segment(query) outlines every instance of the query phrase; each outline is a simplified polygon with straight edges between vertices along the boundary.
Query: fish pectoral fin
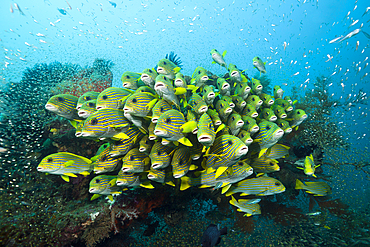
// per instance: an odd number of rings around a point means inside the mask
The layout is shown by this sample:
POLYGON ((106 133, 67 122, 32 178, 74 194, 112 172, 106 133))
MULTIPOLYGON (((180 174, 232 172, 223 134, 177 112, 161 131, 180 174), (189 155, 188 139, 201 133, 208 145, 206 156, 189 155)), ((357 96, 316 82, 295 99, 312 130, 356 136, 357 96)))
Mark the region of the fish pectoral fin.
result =
POLYGON ((203 184, 204 185, 199 186, 199 188, 207 188, 211 187, 211 186, 203 184))
POLYGON ((91 199, 91 201, 96 199, 102 195, 98 194, 95 194, 91 197, 90 201, 91 199))
POLYGON ((141 183, 140 186, 148 189, 154 189, 154 186, 149 182, 143 182, 145 183, 141 183))
POLYGON ((175 67, 173 70, 176 75, 181 69, 180 67, 175 67))
POLYGON ((94 156, 90 159, 93 163, 94 162, 98 159, 99 155, 94 155, 96 156, 94 156))
POLYGON ((109 183, 110 186, 112 187, 116 185, 117 178, 113 178, 115 179, 112 179, 109 183))
POLYGON ((69 176, 63 175, 61 175, 61 178, 67 182, 69 182, 70 181, 69 176))
POLYGON ((64 173, 63 175, 71 177, 76 177, 78 176, 73 173, 64 173))
POLYGON ((227 186, 222 187, 221 195, 222 194, 223 194, 227 192, 232 185, 231 183, 229 184, 225 185, 227 186))
POLYGON ((174 89, 176 90, 175 91, 174 94, 177 95, 182 95, 186 93, 187 91, 187 89, 182 87, 178 87, 174 89))
POLYGON ((112 195, 109 195, 107 196, 112 203, 114 200, 112 195))
POLYGON ((175 184, 171 181, 167 182, 166 183, 166 184, 171 186, 175 187, 175 184))
POLYGON ((217 133, 225 128, 227 126, 225 124, 221 124, 217 129, 215 133, 217 133))
POLYGON ((264 175, 266 173, 257 173, 256 177, 259 177, 264 175))
POLYGON ((186 146, 193 146, 193 145, 190 141, 190 140, 185 137, 183 137, 181 138, 177 141, 186 146))
POLYGON ((86 171, 81 172, 78 174, 80 174, 86 177, 86 176, 90 175, 90 172, 86 171))
POLYGON ((114 138, 121 139, 129 139, 130 137, 126 134, 122 132, 120 133, 119 133, 113 136, 114 138))
POLYGON ((249 217, 253 215, 251 214, 249 214, 247 213, 242 216, 246 217, 244 216, 249 217))
POLYGON ((145 106, 147 107, 151 109, 152 109, 158 100, 157 98, 156 98, 152 100, 145 106))
POLYGON ((216 64, 216 62, 214 61, 212 61, 212 64, 216 64))
POLYGON ((199 167, 197 166, 192 164, 189 169, 190 171, 195 170, 199 167))
POLYGON ((72 160, 70 160, 68 161, 63 164, 65 166, 63 167, 67 167, 70 166, 74 164, 74 161, 72 160))
POLYGON ((216 178, 217 178, 223 174, 228 168, 229 167, 219 167, 216 172, 215 177, 216 178))
POLYGON ((193 130, 197 128, 197 122, 195 121, 189 121, 182 125, 180 129, 181 129, 182 133, 189 133, 193 131, 193 130))
POLYGON ((267 150, 267 148, 263 148, 265 149, 262 149, 259 153, 258 159, 259 158, 264 154, 265 154, 265 153, 267 150))

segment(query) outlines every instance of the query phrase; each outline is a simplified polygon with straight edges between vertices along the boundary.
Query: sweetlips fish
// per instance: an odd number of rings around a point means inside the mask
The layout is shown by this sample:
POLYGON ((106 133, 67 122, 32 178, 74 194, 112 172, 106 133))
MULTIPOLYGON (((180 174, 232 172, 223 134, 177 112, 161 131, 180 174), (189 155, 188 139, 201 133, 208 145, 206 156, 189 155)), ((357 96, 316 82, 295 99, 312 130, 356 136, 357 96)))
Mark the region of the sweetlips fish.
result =
POLYGON ((148 136, 149 140, 153 141, 157 139, 157 137, 154 133, 154 128, 155 130, 156 124, 152 122, 149 124, 148 131, 148 136))
POLYGON ((291 105, 295 105, 293 104, 297 103, 297 100, 295 100, 293 101, 290 96, 286 96, 285 95, 284 100, 289 101, 287 102, 291 105))
POLYGON ((127 71, 126 72, 125 71, 121 77, 122 85, 123 89, 124 88, 135 90, 139 87, 138 84, 139 79, 140 81, 141 75, 142 74, 133 72, 127 71))
POLYGON ((299 167, 296 168, 301 169, 302 169, 307 176, 312 176, 316 178, 317 176, 313 173, 315 172, 315 168, 319 167, 321 165, 315 165, 313 156, 311 153, 310 155, 305 157, 303 168, 299 167))
POLYGON ((116 184, 117 186, 130 187, 143 187, 149 189, 154 189, 154 187, 146 177, 146 173, 139 173, 123 172, 121 169, 117 176, 117 179, 111 181, 111 184, 116 184))
POLYGON ((218 225, 210 224, 207 228, 203 234, 201 241, 201 246, 204 247, 213 247, 219 244, 221 240, 221 235, 226 235, 227 233, 227 227, 225 227, 222 229, 220 229, 218 225))
POLYGON ((144 84, 153 89, 154 89, 155 79, 158 75, 158 73, 153 69, 146 69, 141 73, 141 77, 140 78, 143 83, 144 81, 144 84))
POLYGON ((261 157, 267 150, 269 148, 276 144, 282 137, 284 135, 284 131, 275 124, 275 123, 267 121, 262 121, 259 125, 260 130, 254 138, 254 143, 258 144, 260 149, 259 156, 257 157, 261 157))
POLYGON ((174 179, 172 175, 172 172, 166 172, 165 170, 151 169, 150 170, 147 175, 147 177, 148 179, 159 183, 166 184, 170 185, 174 187, 175 185, 173 182, 174 179))
POLYGON ((275 85, 273 89, 273 94, 275 99, 280 98, 282 98, 284 92, 281 88, 280 86, 276 85, 275 85))
POLYGON ((271 95, 263 93, 262 92, 259 96, 259 97, 263 102, 262 106, 264 107, 268 107, 268 108, 272 106, 274 102, 274 101, 271 96, 271 95))
POLYGON ((176 73, 174 82, 174 86, 177 87, 187 88, 187 85, 186 80, 183 74, 181 73, 176 73))
POLYGON ((193 134, 197 134, 198 129, 197 124, 198 124, 197 119, 193 111, 192 110, 188 110, 186 118, 188 124, 192 126, 193 126, 193 130, 192 128, 191 131, 193 134))
POLYGON ((150 93, 143 92, 139 93, 135 93, 129 96, 126 100, 123 110, 125 114, 129 114, 132 116, 142 117, 146 117, 152 109, 154 107, 150 103, 155 99, 155 95, 154 95, 150 93))
POLYGON ((227 120, 229 116, 232 112, 232 108, 229 105, 229 104, 222 100, 218 100, 215 105, 216 109, 217 112, 223 121, 227 121, 227 120))
POLYGON ((220 176, 226 169, 234 164, 244 155, 248 153, 248 147, 238 138, 232 135, 221 135, 216 138, 213 145, 208 149, 205 156, 207 157, 205 164, 207 168, 207 172, 212 172, 217 170, 216 174, 216 178, 220 176))
POLYGON ((250 217, 249 216, 261 214, 261 209, 259 204, 257 203, 249 203, 252 202, 250 201, 255 202, 255 200, 249 199, 240 199, 237 201, 232 195, 231 197, 232 199, 228 202, 232 205, 238 208, 237 211, 247 213, 243 215, 248 217, 250 217))
POLYGON ((257 111, 263 103, 263 101, 258 97, 260 96, 254 95, 250 95, 246 100, 247 105, 253 106, 257 111))
POLYGON ((203 145, 208 147, 213 145, 213 143, 216 137, 216 133, 214 130, 214 126, 211 119, 207 113, 203 113, 198 122, 197 127, 198 127, 197 136, 198 141, 203 145))
POLYGON ((210 53, 212 57, 213 61, 212 64, 216 64, 216 63, 223 67, 227 69, 227 65, 224 59, 225 54, 226 56, 227 51, 225 50, 222 54, 222 56, 216 49, 212 49, 210 53))
POLYGON ((86 158, 72 153, 66 152, 60 152, 49 155, 42 159, 37 168, 37 171, 61 176, 63 180, 69 182, 69 177, 77 177, 76 173, 77 174, 81 174, 85 176, 89 175, 93 168, 92 161, 86 158))
POLYGON ((297 110, 292 111, 285 120, 289 122, 289 124, 294 130, 294 127, 297 131, 299 125, 308 117, 304 110, 299 109, 295 109, 297 110))
POLYGON ((214 125, 215 126, 219 126, 223 123, 222 122, 217 111, 210 109, 208 109, 207 113, 211 118, 214 125))
POLYGON ((208 74, 207 76, 207 71, 202 67, 198 66, 193 73, 191 81, 191 84, 195 84, 195 86, 199 88, 204 86, 205 84, 209 79, 208 74))
POLYGON ((89 193, 90 193, 94 194, 91 199, 92 200, 96 199, 102 195, 107 195, 110 201, 113 201, 113 195, 121 194, 122 192, 122 187, 117 186, 115 183, 112 185, 111 181, 116 181, 117 177, 116 175, 100 175, 95 177, 90 181, 89 188, 89 193))
POLYGON ((284 110, 286 112, 290 112, 294 109, 293 108, 289 103, 288 101, 280 98, 276 98, 278 99, 275 99, 274 104, 273 103, 272 107, 279 106, 281 106, 284 110))
POLYGON ((149 153, 154 143, 153 141, 149 140, 149 136, 148 135, 144 135, 140 140, 139 145, 139 151, 142 152, 149 153))
POLYGON ((148 155, 144 153, 139 151, 139 148, 134 148, 130 150, 129 150, 127 154, 122 158, 123 164, 121 170, 124 172, 130 172, 139 173, 144 171, 149 170, 150 159, 148 155))
POLYGON ((232 100, 233 99, 229 96, 223 95, 220 100, 225 102, 227 104, 233 109, 235 106, 235 105, 232 100))
POLYGON ((101 93, 97 92, 91 91, 89 92, 87 92, 82 95, 78 98, 78 100, 76 108, 78 111, 82 105, 87 101, 94 100, 96 100, 98 96, 101 93))
POLYGON ((198 177, 189 177, 185 176, 181 177, 181 183, 180 190, 185 190, 192 186, 196 186, 201 185, 200 188, 204 188, 213 187, 217 189, 226 187, 226 190, 234 183, 238 182, 253 174, 253 168, 246 163, 241 161, 239 161, 232 166, 227 169, 223 174, 216 178, 216 171, 211 172, 203 171, 199 172, 195 172, 198 177))
POLYGON ((233 102, 235 105, 235 110, 239 112, 243 112, 242 111, 246 105, 246 102, 242 97, 235 95, 231 97, 233 102))
POLYGON ((86 119, 83 126, 82 130, 79 136, 85 137, 100 138, 111 138, 122 139, 126 139, 129 137, 124 133, 128 130, 130 123, 124 116, 123 110, 111 109, 102 109, 95 112, 86 119))
POLYGON ((181 143, 186 146, 192 146, 192 143, 185 137, 184 133, 187 133, 194 129, 194 126, 189 126, 186 124, 184 115, 180 112, 176 110, 169 110, 162 114, 159 118, 155 128, 154 133, 157 137, 165 138, 166 140, 175 142, 177 141, 181 143))
POLYGON ((271 108, 274 112, 276 116, 280 119, 283 119, 287 117, 287 115, 283 107, 282 107, 278 105, 274 106, 271 107, 271 108))
POLYGON ((259 115, 257 119, 258 120, 264 119, 271 122, 275 122, 277 120, 277 116, 273 113, 275 112, 269 108, 263 108, 263 109, 259 115))
POLYGON ((278 119, 276 122, 276 123, 278 126, 279 127, 283 130, 285 134, 288 134, 292 132, 292 128, 290 126, 288 122, 282 119, 278 119))
POLYGON ((193 93, 190 98, 188 102, 188 104, 191 108, 196 114, 201 115, 206 112, 207 112, 208 108, 207 104, 206 103, 201 96, 200 97, 197 93, 193 93))
POLYGON ((60 116, 70 120, 79 119, 81 119, 80 118, 77 113, 76 106, 77 108, 78 97, 72 95, 66 94, 59 94, 51 97, 48 101, 45 106, 46 109, 60 116))
POLYGON ((243 115, 248 116, 252 118, 256 118, 258 117, 258 113, 256 109, 253 105, 249 104, 247 104, 244 108, 241 114, 242 114, 243 117, 243 115))
POLYGON ((290 147, 287 146, 282 144, 275 144, 267 150, 268 151, 262 156, 270 159, 278 159, 287 157, 289 155, 289 151, 290 147))
POLYGON ((222 95, 226 95, 230 96, 231 87, 229 83, 223 78, 219 77, 217 80, 217 87, 219 91, 220 94, 222 95))
POLYGON ((253 78, 252 79, 252 84, 251 89, 252 93, 253 93, 257 95, 261 94, 263 89, 263 87, 261 83, 260 84, 260 80, 253 78))
POLYGON ((110 143, 108 142, 105 143, 100 146, 95 154, 95 156, 91 158, 91 161, 95 162, 96 160, 103 151, 110 147, 110 143))
POLYGON ((176 95, 176 93, 171 81, 166 76, 162 75, 158 75, 156 78, 156 82, 154 88, 154 89, 159 96, 165 100, 170 103, 175 104, 175 106, 179 108, 179 101, 176 95))
POLYGON ((256 57, 253 58, 253 66, 261 73, 266 73, 266 69, 265 66, 266 62, 263 62, 260 58, 256 56, 256 57))
POLYGON ((251 135, 259 131, 259 126, 257 124, 255 119, 249 116, 243 115, 242 118, 243 122, 244 120, 244 124, 242 128, 244 130, 245 130, 251 134, 251 135))
POLYGON ((154 123, 157 123, 159 116, 163 114, 165 112, 172 109, 171 105, 166 101, 162 99, 159 99, 156 103, 152 109, 152 120, 150 120, 154 123))
POLYGON ((126 89, 114 87, 108 87, 108 88, 102 91, 98 96, 96 104, 96 109, 99 110, 106 108, 117 109, 122 109, 125 103, 124 99, 125 99, 134 92, 127 89, 126 89))
POLYGON ((307 193, 312 194, 315 196, 325 196, 329 194, 331 194, 331 189, 329 185, 325 182, 303 182, 298 179, 297 178, 295 189, 302 189, 306 190, 307 193))
POLYGON ((193 170, 197 169, 197 166, 191 164, 192 161, 190 153, 190 149, 187 147, 182 146, 176 149, 175 150, 173 154, 171 162, 173 177, 175 178, 179 178, 187 174, 189 170, 193 170))
POLYGON ((171 162, 171 158, 174 149, 169 146, 165 145, 164 145, 160 142, 156 142, 152 147, 150 152, 149 157, 151 161, 151 167, 154 169, 160 169, 165 168, 169 166, 171 162))
POLYGON ((168 59, 161 59, 157 64, 157 73, 163 75, 164 75, 169 79, 174 79, 176 74, 182 69, 179 67, 173 62, 168 59))
POLYGON ((244 121, 243 121, 241 116, 237 113, 236 112, 232 114, 229 117, 227 124, 232 135, 237 136, 239 132, 243 126, 244 125, 244 121))
POLYGON ((110 156, 110 151, 111 147, 104 149, 99 155, 94 163, 93 162, 94 168, 94 173, 97 174, 105 173, 113 171, 122 164, 122 160, 119 158, 114 157, 110 156))
POLYGON ((285 191, 285 187, 281 182, 276 179, 269 177, 268 177, 263 176, 255 178, 247 179, 241 181, 236 184, 232 185, 228 191, 227 190, 226 196, 229 196, 236 193, 242 193, 239 195, 243 196, 252 195, 264 196, 271 195, 284 192, 285 191))
POLYGON ((247 81, 243 81, 239 83, 238 83, 235 88, 234 94, 239 96, 245 100, 246 100, 249 95, 250 91, 251 91, 251 87, 248 85, 247 81))
POLYGON ((241 76, 241 72, 239 70, 235 65, 230 63, 228 67, 228 69, 229 75, 232 81, 235 82, 240 83, 242 80, 241 76))
POLYGON ((87 118, 93 113, 96 111, 96 104, 97 100, 95 98, 94 100, 86 101, 85 101, 79 109, 78 112, 78 116, 82 118, 87 118))
POLYGON ((241 129, 238 135, 237 136, 238 138, 248 146, 253 143, 253 139, 251 137, 250 133, 248 131, 241 129))
POLYGON ((140 140, 144 135, 137 127, 131 125, 125 133, 129 138, 124 139, 120 139, 111 145, 109 153, 110 156, 114 157, 126 155, 128 151, 132 149, 140 140))
POLYGON ((256 173, 270 173, 275 172, 280 170, 280 168, 277 160, 271 159, 264 156, 258 158, 256 158, 249 162, 250 165, 256 173))

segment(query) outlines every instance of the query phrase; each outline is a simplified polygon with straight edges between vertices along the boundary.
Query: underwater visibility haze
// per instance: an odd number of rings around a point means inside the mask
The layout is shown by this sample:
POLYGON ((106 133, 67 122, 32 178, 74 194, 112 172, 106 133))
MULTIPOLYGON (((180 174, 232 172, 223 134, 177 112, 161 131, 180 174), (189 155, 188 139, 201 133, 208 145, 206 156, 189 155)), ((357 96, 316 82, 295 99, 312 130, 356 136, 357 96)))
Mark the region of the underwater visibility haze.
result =
POLYGON ((368 103, 369 85, 370 4, 364 0, 342 1, 331 0, 239 1, 174 1, 42 0, 20 1, 2 1, 0 11, 0 43, 3 54, 0 68, 0 246, 336 246, 370 246, 370 198, 369 111, 368 103))

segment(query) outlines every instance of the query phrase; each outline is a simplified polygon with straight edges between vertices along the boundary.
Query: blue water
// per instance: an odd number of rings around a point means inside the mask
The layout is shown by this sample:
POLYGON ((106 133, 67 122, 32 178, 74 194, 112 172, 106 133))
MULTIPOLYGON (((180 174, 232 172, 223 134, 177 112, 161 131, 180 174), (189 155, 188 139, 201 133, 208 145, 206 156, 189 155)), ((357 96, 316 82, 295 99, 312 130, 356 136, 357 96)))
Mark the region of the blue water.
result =
MULTIPOLYGON (((226 62, 235 64, 251 76, 259 74, 252 64, 253 57, 258 56, 266 63, 267 75, 274 85, 280 85, 285 91, 285 95, 291 95, 293 86, 297 87, 302 96, 307 92, 315 89, 313 84, 317 77, 324 76, 330 79, 328 96, 339 101, 343 106, 333 108, 331 119, 338 124, 340 132, 351 145, 349 149, 338 151, 333 159, 349 164, 336 168, 324 166, 325 173, 331 176, 331 185, 333 189, 333 198, 339 198, 355 211, 362 212, 369 209, 369 166, 356 170, 353 164, 370 164, 369 147, 369 108, 367 102, 349 104, 360 90, 369 95, 370 66, 364 67, 368 61, 370 40, 362 32, 370 33, 370 10, 366 11, 370 6, 367 1, 341 1, 331 0, 310 1, 306 0, 294 1, 153 1, 77 1, 19 0, 17 2, 22 14, 11 1, 2 1, 0 11, 0 43, 3 53, 0 64, 0 80, 2 86, 21 80, 23 71, 39 63, 51 63, 55 61, 63 63, 74 63, 86 67, 91 66, 97 57, 113 61, 113 86, 122 87, 120 79, 123 72, 130 71, 140 72, 147 68, 153 68, 164 55, 173 51, 180 57, 183 65, 182 73, 190 76, 198 65, 216 74, 223 74, 227 71, 216 64, 211 64, 210 50, 215 48, 221 52, 227 49, 226 62), (359 33, 341 42, 329 43, 335 38, 346 35, 357 29, 362 29, 359 33), (63 10, 64 16, 58 9, 63 10)), ((268 224, 261 218, 260 225, 268 224)))

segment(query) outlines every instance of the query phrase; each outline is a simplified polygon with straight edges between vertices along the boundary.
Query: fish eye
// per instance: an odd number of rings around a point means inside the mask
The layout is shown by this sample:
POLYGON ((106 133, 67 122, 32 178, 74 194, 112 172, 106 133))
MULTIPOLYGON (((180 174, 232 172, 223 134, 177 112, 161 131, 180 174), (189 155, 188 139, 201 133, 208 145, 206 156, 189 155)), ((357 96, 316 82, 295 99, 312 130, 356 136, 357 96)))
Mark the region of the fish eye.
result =
POLYGON ((248 125, 251 123, 247 120, 246 123, 248 125))
POLYGON ((152 73, 152 70, 151 69, 147 70, 151 73, 152 73))
POLYGON ((270 166, 274 166, 274 163, 270 162, 269 164, 270 166))
POLYGON ((252 101, 255 101, 255 98, 252 98, 252 101))
POLYGON ((230 139, 228 142, 228 145, 232 145, 233 143, 230 139))
POLYGON ((59 97, 56 99, 60 102, 63 102, 65 100, 63 99, 65 98, 59 97))
POLYGON ((242 84, 239 85, 242 89, 243 85, 242 84))
POLYGON ((106 155, 105 157, 104 155, 101 160, 103 162, 105 162, 107 159, 106 155))
POLYGON ((163 64, 166 65, 168 64, 164 61, 163 64))
POLYGON ((280 186, 280 183, 279 182, 275 182, 276 187, 277 186, 280 186))
POLYGON ((103 146, 104 148, 108 147, 108 144, 104 144, 103 146))
POLYGON ((277 111, 276 109, 277 113, 281 113, 280 112, 279 108, 277 111))
POLYGON ((128 79, 130 79, 130 76, 128 75, 125 77, 128 79))
POLYGON ((149 144, 149 140, 147 140, 146 139, 145 144, 149 144))
POLYGON ((137 101, 135 97, 132 101, 134 103, 138 102, 137 101))
POLYGON ((104 100, 106 100, 108 97, 109 96, 103 95, 102 98, 104 100))
POLYGON ((53 160, 51 157, 47 159, 47 162, 52 162, 53 160))
POLYGON ((201 74, 201 71, 198 71, 198 74, 201 74))
POLYGON ((171 119, 169 118, 167 118, 166 121, 167 124, 170 124, 171 123, 171 119))
POLYGON ((252 110, 248 109, 247 108, 247 112, 250 112, 252 110))
POLYGON ((300 114, 300 111, 297 111, 297 114, 300 114))
POLYGON ((238 165, 242 166, 243 164, 243 162, 239 162, 238 165))
POLYGON ((244 134, 241 134, 241 137, 244 138, 244 134))
POLYGON ((160 112, 163 112, 164 110, 164 108, 162 106, 160 109, 160 112))
POLYGON ((167 77, 164 77, 164 80, 167 81, 167 77))
POLYGON ((96 125, 98 122, 98 120, 96 119, 92 119, 91 122, 92 125, 96 125))
POLYGON ((235 117, 230 118, 232 119, 233 122, 235 119, 235 117))
POLYGON ((158 156, 161 156, 161 152, 159 150, 157 153, 158 156))
POLYGON ((266 127, 267 130, 270 130, 271 128, 268 124, 266 127))
POLYGON ((95 104, 93 103, 89 103, 88 106, 91 107, 95 107, 95 104))
POLYGON ((134 155, 130 156, 129 160, 130 158, 130 161, 132 161, 134 160, 134 156, 132 156, 134 155))
POLYGON ((87 101, 91 100, 91 98, 92 97, 88 96, 84 99, 87 101))
POLYGON ((96 179, 96 183, 100 183, 100 179, 96 179))

